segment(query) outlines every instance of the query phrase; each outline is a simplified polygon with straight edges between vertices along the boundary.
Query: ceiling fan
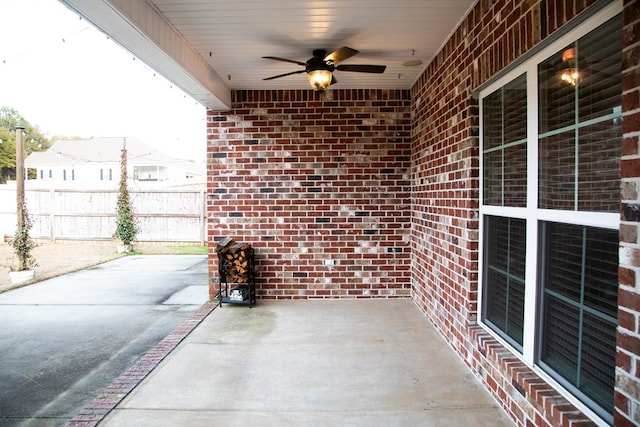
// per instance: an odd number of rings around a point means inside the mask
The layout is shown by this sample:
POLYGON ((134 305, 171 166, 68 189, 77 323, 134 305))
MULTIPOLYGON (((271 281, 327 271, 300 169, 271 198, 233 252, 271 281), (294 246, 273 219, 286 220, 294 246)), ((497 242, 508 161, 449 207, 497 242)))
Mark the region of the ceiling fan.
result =
POLYGON ((313 50, 313 57, 304 62, 271 56, 264 56, 263 59, 268 59, 292 63, 305 67, 304 69, 274 76, 265 78, 262 80, 270 80, 290 75, 296 74, 307 73, 312 88, 317 91, 324 91, 330 85, 338 82, 333 75, 333 70, 352 72, 375 73, 382 73, 386 70, 386 65, 368 65, 360 64, 336 65, 336 64, 357 54, 359 51, 347 47, 343 47, 328 53, 322 49, 313 50))

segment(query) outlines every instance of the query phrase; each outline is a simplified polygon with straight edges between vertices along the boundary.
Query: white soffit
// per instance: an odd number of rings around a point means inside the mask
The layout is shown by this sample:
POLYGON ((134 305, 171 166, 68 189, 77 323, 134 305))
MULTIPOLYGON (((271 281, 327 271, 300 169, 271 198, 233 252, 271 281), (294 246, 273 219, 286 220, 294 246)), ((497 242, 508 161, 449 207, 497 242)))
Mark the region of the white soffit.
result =
POLYGON ((450 36, 478 0, 159 0, 61 0, 151 67, 209 108, 219 111, 230 108, 230 90, 245 90, 309 89, 306 75, 302 72, 265 82, 264 78, 305 69, 300 64, 264 59, 264 55, 304 62, 311 58, 313 49, 333 50, 345 46, 358 50, 358 54, 343 61, 344 65, 362 64, 385 65, 387 70, 382 74, 336 71, 334 75, 338 82, 331 89, 410 89, 450 36))
POLYGON ((158 11, 145 1, 135 0, 60 0, 85 18, 115 41, 208 108, 215 110, 225 110, 231 107, 231 96, 230 89, 215 72, 198 54, 189 44, 164 18, 158 11))

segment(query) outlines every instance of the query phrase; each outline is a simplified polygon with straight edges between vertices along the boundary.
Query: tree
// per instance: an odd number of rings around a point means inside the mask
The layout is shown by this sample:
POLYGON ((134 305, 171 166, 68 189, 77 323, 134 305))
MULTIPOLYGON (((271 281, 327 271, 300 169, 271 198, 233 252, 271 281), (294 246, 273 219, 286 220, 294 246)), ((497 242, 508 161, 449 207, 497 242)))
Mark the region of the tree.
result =
POLYGON ((8 179, 15 176, 15 127, 20 126, 24 127, 25 137, 24 136, 26 154, 36 151, 42 151, 48 149, 51 144, 50 140, 43 135, 38 128, 32 125, 14 109, 7 107, 0 107, 0 183, 4 183, 8 179))
POLYGON ((116 213, 116 229, 114 237, 119 239, 125 246, 129 246, 136 236, 139 230, 132 209, 127 183, 128 176, 127 171, 127 160, 126 139, 121 156, 121 175, 120 179, 116 213))
POLYGON ((0 127, 0 183, 4 183, 8 178, 15 177, 15 166, 16 158, 15 133, 3 127, 0 127))

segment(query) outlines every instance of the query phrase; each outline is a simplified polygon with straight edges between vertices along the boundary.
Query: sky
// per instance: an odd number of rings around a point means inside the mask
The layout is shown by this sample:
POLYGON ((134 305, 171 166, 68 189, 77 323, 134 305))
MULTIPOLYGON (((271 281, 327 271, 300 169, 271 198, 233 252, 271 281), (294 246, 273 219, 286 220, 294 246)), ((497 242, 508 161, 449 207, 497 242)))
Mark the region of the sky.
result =
POLYGON ((206 147, 206 108, 112 40, 63 4, 57 0, 0 0, 0 107, 12 107, 47 137, 58 136, 102 137, 119 136, 133 137, 173 157, 204 162, 206 147))

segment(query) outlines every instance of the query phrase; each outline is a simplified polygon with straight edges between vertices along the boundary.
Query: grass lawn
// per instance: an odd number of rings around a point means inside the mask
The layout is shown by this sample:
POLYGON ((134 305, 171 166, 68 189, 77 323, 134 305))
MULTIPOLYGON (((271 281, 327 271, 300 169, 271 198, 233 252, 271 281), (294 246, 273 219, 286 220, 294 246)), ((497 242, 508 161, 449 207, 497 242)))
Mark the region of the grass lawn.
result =
POLYGON ((134 244, 134 250, 126 254, 131 255, 155 255, 162 254, 185 255, 207 255, 208 251, 208 247, 205 245, 182 245, 160 244, 134 244))

